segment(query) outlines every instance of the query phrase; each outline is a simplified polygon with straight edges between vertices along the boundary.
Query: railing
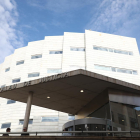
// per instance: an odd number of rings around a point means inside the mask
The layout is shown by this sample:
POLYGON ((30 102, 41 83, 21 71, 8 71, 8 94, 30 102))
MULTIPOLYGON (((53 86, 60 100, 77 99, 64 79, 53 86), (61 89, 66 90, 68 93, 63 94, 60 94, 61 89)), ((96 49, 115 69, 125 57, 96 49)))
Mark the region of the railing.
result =
MULTIPOLYGON (((13 133, 14 134, 36 134, 34 135, 38 136, 38 134, 48 134, 53 133, 51 134, 56 133, 66 134, 64 133, 69 134, 67 133, 73 134, 77 134, 75 133, 82 134, 92 134, 90 133, 96 134, 100 134, 98 133, 102 134, 100 133, 105 134, 106 134, 107 137, 109 133, 110 134, 113 134, 110 136, 114 136, 114 134, 119 134, 117 133, 122 134, 126 133, 130 134, 130 137, 134 136, 131 134, 139 134, 137 137, 140 137, 140 132, 140 131, 40 131, 38 132, 7 132, 3 133, 5 132, 0 132, 0 134, 10 134, 11 137, 13 133)), ((121 134, 120 136, 122 136, 121 134)), ((129 137, 128 135, 127 137, 129 137)))

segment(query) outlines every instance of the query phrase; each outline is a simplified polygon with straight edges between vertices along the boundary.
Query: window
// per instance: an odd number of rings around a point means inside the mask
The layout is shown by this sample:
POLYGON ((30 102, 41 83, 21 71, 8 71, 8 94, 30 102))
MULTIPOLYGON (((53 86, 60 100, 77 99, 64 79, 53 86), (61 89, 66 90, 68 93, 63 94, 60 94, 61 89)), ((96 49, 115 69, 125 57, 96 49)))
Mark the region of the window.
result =
POLYGON ((10 127, 11 125, 11 123, 4 123, 1 125, 1 129, 10 127))
POLYGON ((39 55, 32 55, 31 58, 32 59, 42 58, 42 54, 37 54, 39 55))
POLYGON ((108 49, 106 48, 94 46, 93 49, 95 50, 108 51, 108 49))
POLYGON ((47 73, 61 73, 63 71, 60 69, 47 69, 47 73))
POLYGON ((116 68, 111 67, 113 68, 110 69, 114 72, 116 72, 116 68))
POLYGON ((126 125, 127 125, 126 120, 126 119, 125 115, 119 114, 118 115, 119 124, 126 125))
POLYGON ((129 74, 138 75, 137 71, 133 70, 131 70, 119 68, 112 67, 106 66, 96 65, 95 63, 94 67, 95 69, 108 71, 117 72, 129 74))
POLYGON ((19 65, 24 64, 24 60, 16 62, 16 65, 19 65))
POLYGON ((137 71, 133 70, 132 73, 133 71, 133 75, 138 75, 137 71))
POLYGON ((117 68, 117 72, 123 73, 132 74, 132 71, 130 70, 123 69, 117 68))
POLYGON ((62 54, 64 52, 62 51, 49 51, 49 54, 62 54))
POLYGON ((58 122, 59 118, 57 117, 42 117, 42 122, 58 122))
POLYGON ((17 103, 15 102, 17 101, 9 99, 8 101, 7 99, 7 104, 17 103))
POLYGON ((32 73, 28 74, 28 78, 33 77, 37 77, 41 74, 37 72, 38 73, 32 73))
POLYGON ((20 78, 16 78, 18 79, 14 79, 13 78, 12 83, 15 83, 20 82, 20 78))
POLYGON ((133 52, 129 52, 129 55, 133 55, 133 52))
POLYGON ((130 120, 131 128, 138 129, 139 128, 138 124, 137 119, 129 117, 131 118, 129 118, 130 120))
POLYGON ((114 50, 113 49, 109 49, 109 52, 114 52, 114 50))
MULTIPOLYGON (((19 121, 19 125, 23 125, 24 124, 24 120, 22 119, 20 120, 19 121)), ((33 119, 29 119, 29 120, 28 124, 32 124, 33 123, 33 119)))
POLYGON ((117 53, 124 54, 128 55, 128 52, 127 51, 123 51, 114 49, 114 53, 117 53))
POLYGON ((6 68, 5 71, 6 72, 10 71, 10 67, 8 68, 6 68))
POLYGON ((75 120, 75 116, 71 114, 68 114, 68 119, 71 120, 75 120))
POLYGON ((111 71, 111 68, 106 66, 94 65, 95 70, 96 69, 108 71, 111 71))
POLYGON ((73 51, 85 51, 85 48, 80 48, 74 47, 70 47, 70 50, 73 51))
POLYGON ((97 46, 93 46, 93 48, 94 50, 107 51, 109 52, 122 54, 129 55, 133 55, 133 52, 121 50, 112 49, 112 48, 101 47, 97 46))

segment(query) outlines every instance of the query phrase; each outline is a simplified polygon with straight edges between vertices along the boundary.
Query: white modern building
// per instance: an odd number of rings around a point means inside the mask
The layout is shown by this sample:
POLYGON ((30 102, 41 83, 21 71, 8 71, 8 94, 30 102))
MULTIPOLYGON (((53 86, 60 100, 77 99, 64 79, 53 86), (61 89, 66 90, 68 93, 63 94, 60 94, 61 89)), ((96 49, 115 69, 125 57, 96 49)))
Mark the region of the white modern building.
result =
MULTIPOLYGON (((85 33, 78 33, 64 32, 64 36, 46 36, 44 40, 29 42, 27 46, 15 50, 14 54, 6 57, 4 62, 0 66, 0 84, 1 88, 17 83, 21 83, 32 80, 56 74, 70 71, 78 69, 82 69, 99 74, 120 80, 140 86, 140 60, 138 48, 135 38, 126 37, 98 32, 87 30, 85 30, 85 33)), ((69 121, 74 118, 66 113, 44 108, 42 107, 32 105, 29 124, 28 131, 37 131, 58 130, 62 130, 63 124, 69 121)), ((22 131, 24 117, 25 113, 26 105, 27 104, 16 101, 10 100, 11 99, 0 98, 0 132, 5 132, 6 127, 11 127, 12 131, 22 131)), ((37 101, 40 101, 39 97, 37 101)), ((48 97, 48 99, 52 97, 48 97)))

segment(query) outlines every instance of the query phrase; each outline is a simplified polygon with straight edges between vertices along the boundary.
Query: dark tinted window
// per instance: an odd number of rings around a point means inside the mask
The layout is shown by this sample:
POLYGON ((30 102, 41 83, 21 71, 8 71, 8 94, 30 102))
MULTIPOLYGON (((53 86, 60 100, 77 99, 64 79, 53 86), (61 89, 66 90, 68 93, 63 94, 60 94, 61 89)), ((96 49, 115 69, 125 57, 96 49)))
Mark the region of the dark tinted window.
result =
POLYGON ((7 104, 11 104, 17 102, 14 100, 9 100, 11 99, 7 100, 7 104))
POLYGON ((6 72, 10 71, 10 67, 8 68, 6 68, 5 71, 6 72))
POLYGON ((7 128, 11 126, 11 123, 3 123, 1 126, 1 130, 3 128, 7 128))
POLYGON ((126 125, 127 125, 126 120, 126 119, 125 115, 119 114, 118 115, 119 124, 126 125))
POLYGON ((19 65, 24 64, 24 60, 16 62, 16 65, 19 65))
POLYGON ((12 83, 15 83, 20 82, 20 78, 16 79, 14 79, 13 78, 12 83))
POLYGON ((42 54, 37 54, 39 55, 32 55, 31 58, 32 59, 42 58, 42 54))
POLYGON ((62 51, 49 51, 49 54, 62 54, 64 52, 62 51))

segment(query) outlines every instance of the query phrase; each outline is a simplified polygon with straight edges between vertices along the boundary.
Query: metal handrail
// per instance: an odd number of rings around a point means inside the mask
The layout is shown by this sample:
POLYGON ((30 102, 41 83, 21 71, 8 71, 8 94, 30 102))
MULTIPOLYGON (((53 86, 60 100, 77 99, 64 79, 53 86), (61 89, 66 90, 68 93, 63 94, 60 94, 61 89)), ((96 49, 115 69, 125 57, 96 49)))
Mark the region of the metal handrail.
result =
POLYGON ((140 131, 35 131, 31 132, 0 132, 0 134, 32 134, 47 133, 132 133, 130 134, 135 133, 140 133, 140 131))

